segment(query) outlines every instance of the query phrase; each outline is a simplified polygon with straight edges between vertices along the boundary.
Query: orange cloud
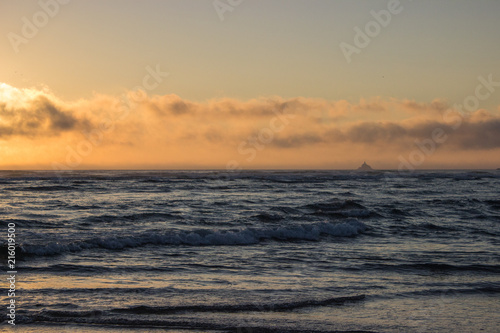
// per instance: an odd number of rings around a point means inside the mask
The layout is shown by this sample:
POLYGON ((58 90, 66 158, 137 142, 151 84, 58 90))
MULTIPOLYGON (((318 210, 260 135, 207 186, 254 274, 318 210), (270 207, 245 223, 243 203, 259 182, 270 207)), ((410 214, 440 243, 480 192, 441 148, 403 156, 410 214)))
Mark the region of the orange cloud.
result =
POLYGON ((232 163, 244 168, 339 168, 355 166, 366 159, 386 168, 397 167, 398 156, 405 156, 418 147, 418 142, 432 139, 437 128, 446 138, 422 167, 450 167, 449 161, 460 168, 457 151, 465 164, 470 165, 470 156, 484 156, 480 166, 493 167, 500 163, 500 154, 490 152, 500 150, 500 116, 498 111, 479 110, 464 116, 440 99, 426 103, 404 100, 374 98, 353 103, 344 100, 332 101, 300 97, 287 99, 278 96, 244 101, 227 98, 198 102, 186 100, 176 95, 148 96, 143 92, 128 92, 121 96, 96 95, 91 99, 68 102, 60 100, 46 89, 19 89, 0 83, 0 151, 2 155, 1 168, 15 167, 51 169, 55 164, 60 168, 196 168, 223 168, 232 163))

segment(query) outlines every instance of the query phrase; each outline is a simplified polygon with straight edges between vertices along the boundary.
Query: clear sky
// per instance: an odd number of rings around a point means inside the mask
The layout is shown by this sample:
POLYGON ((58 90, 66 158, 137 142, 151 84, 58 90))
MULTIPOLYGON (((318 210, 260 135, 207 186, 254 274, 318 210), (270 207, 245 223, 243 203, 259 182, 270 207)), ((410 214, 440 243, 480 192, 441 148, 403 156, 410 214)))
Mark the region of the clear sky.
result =
POLYGON ((355 168, 365 160, 377 168, 500 168, 500 19, 500 0, 463 1, 371 0, 165 0, 71 0, 12 1, 0 0, 0 168, 131 168, 225 168, 229 165, 245 168, 355 168), (139 88, 146 94, 139 99, 132 92, 139 88))

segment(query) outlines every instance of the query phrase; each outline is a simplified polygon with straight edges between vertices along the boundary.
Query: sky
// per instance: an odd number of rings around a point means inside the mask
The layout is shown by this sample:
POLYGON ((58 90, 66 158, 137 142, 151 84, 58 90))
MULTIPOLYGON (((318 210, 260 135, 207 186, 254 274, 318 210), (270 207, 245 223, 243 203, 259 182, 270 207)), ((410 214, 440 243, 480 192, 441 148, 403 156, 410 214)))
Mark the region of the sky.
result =
POLYGON ((377 169, 487 169, 500 167, 500 45, 498 41, 500 1, 425 0, 365 0, 165 0, 62 0, 0 1, 0 169, 353 169, 365 161, 377 169))

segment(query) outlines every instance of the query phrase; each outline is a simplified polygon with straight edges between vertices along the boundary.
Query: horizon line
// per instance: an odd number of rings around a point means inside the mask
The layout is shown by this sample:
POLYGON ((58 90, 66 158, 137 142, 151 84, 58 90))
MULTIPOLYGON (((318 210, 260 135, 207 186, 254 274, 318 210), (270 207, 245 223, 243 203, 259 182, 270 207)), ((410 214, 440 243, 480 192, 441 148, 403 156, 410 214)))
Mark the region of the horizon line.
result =
POLYGON ((191 169, 69 169, 65 170, 43 169, 0 169, 0 172, 21 172, 25 171, 38 172, 65 172, 88 171, 217 171, 231 173, 254 171, 296 171, 355 171, 364 173, 390 171, 403 172, 428 171, 500 171, 500 168, 482 169, 478 168, 466 169, 454 169, 456 168, 448 169, 438 169, 434 168, 409 170, 409 169, 402 170, 396 169, 376 169, 368 170, 346 169, 316 169, 310 168, 280 169, 265 168, 247 169, 234 169, 230 170, 224 169, 213 169, 209 168, 203 169, 196 169, 191 169))

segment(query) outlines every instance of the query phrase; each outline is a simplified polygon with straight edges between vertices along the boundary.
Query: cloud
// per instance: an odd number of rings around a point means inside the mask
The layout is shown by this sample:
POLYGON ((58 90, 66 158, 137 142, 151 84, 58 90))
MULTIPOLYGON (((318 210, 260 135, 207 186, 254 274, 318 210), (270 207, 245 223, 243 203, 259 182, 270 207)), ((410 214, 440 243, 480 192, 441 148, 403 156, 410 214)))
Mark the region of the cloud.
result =
POLYGON ((477 122, 473 123, 469 122, 464 123, 462 127, 456 131, 456 134, 450 140, 452 144, 461 149, 470 149, 474 150, 479 149, 491 149, 500 148, 500 119, 489 119, 491 120, 477 122))
POLYGON ((398 124, 394 123, 383 123, 365 122, 358 125, 354 125, 346 131, 344 138, 348 138, 352 142, 356 142, 368 144, 378 142, 392 142, 401 138, 407 135, 407 130, 402 126, 398 124))
POLYGON ((336 128, 316 133, 298 134, 292 134, 276 138, 270 145, 280 148, 294 148, 319 144, 335 145, 340 144, 360 144, 366 146, 373 146, 411 150, 417 141, 431 139, 435 130, 440 129, 449 137, 444 145, 453 149, 470 150, 486 150, 500 148, 500 119, 491 119, 486 121, 476 122, 464 121, 460 128, 455 129, 450 124, 443 122, 434 122, 415 123, 411 125, 404 125, 396 123, 381 123, 367 122, 358 124, 342 129, 336 128))
POLYGON ((305 134, 296 134, 281 138, 277 138, 273 143, 274 146, 281 148, 293 148, 305 146, 312 145, 319 143, 325 142, 325 138, 319 135, 311 133, 307 133, 305 134))
POLYGON ((445 101, 440 99, 436 99, 428 103, 423 103, 409 100, 405 100, 401 101, 401 105, 406 109, 416 112, 434 112, 441 113, 445 111, 450 108, 449 104, 445 101))
POLYGON ((56 104, 43 95, 37 95, 25 104, 20 106, 9 106, 7 102, 0 101, 0 138, 4 139, 9 136, 24 136, 34 138, 41 136, 51 136, 60 134, 66 132, 84 128, 89 126, 89 122, 84 119, 79 119, 70 111, 66 110, 61 106, 56 104))
POLYGON ((19 89, 0 83, 0 141, 9 143, 12 156, 22 160, 28 146, 43 145, 55 155, 64 157, 69 148, 76 150, 92 142, 92 154, 86 159, 95 164, 117 161, 141 161, 158 165, 168 162, 195 165, 201 161, 211 161, 212 165, 224 164, 228 159, 238 158, 240 146, 246 153, 245 158, 258 156, 262 164, 287 156, 288 161, 303 161, 302 154, 306 151, 311 151, 310 162, 328 160, 329 156, 352 158, 360 152, 377 159, 382 148, 388 157, 396 160, 398 154, 406 154, 415 148, 416 142, 430 139, 436 129, 442 130, 448 139, 440 145, 440 154, 474 151, 487 151, 500 148, 500 110, 478 110, 466 116, 453 109, 447 102, 439 99, 427 103, 405 100, 375 98, 363 99, 356 103, 343 100, 332 101, 314 98, 283 98, 278 96, 258 98, 244 101, 228 98, 214 99, 206 101, 190 101, 173 94, 149 96, 142 92, 129 92, 121 96, 96 95, 92 98, 70 102, 61 100, 45 89, 19 89))
POLYGON ((196 104, 191 102, 182 100, 179 96, 175 95, 167 95, 163 96, 155 96, 151 98, 144 101, 145 106, 149 109, 156 113, 160 117, 164 116, 173 115, 175 116, 188 114, 189 113, 196 113, 198 108, 196 104))

